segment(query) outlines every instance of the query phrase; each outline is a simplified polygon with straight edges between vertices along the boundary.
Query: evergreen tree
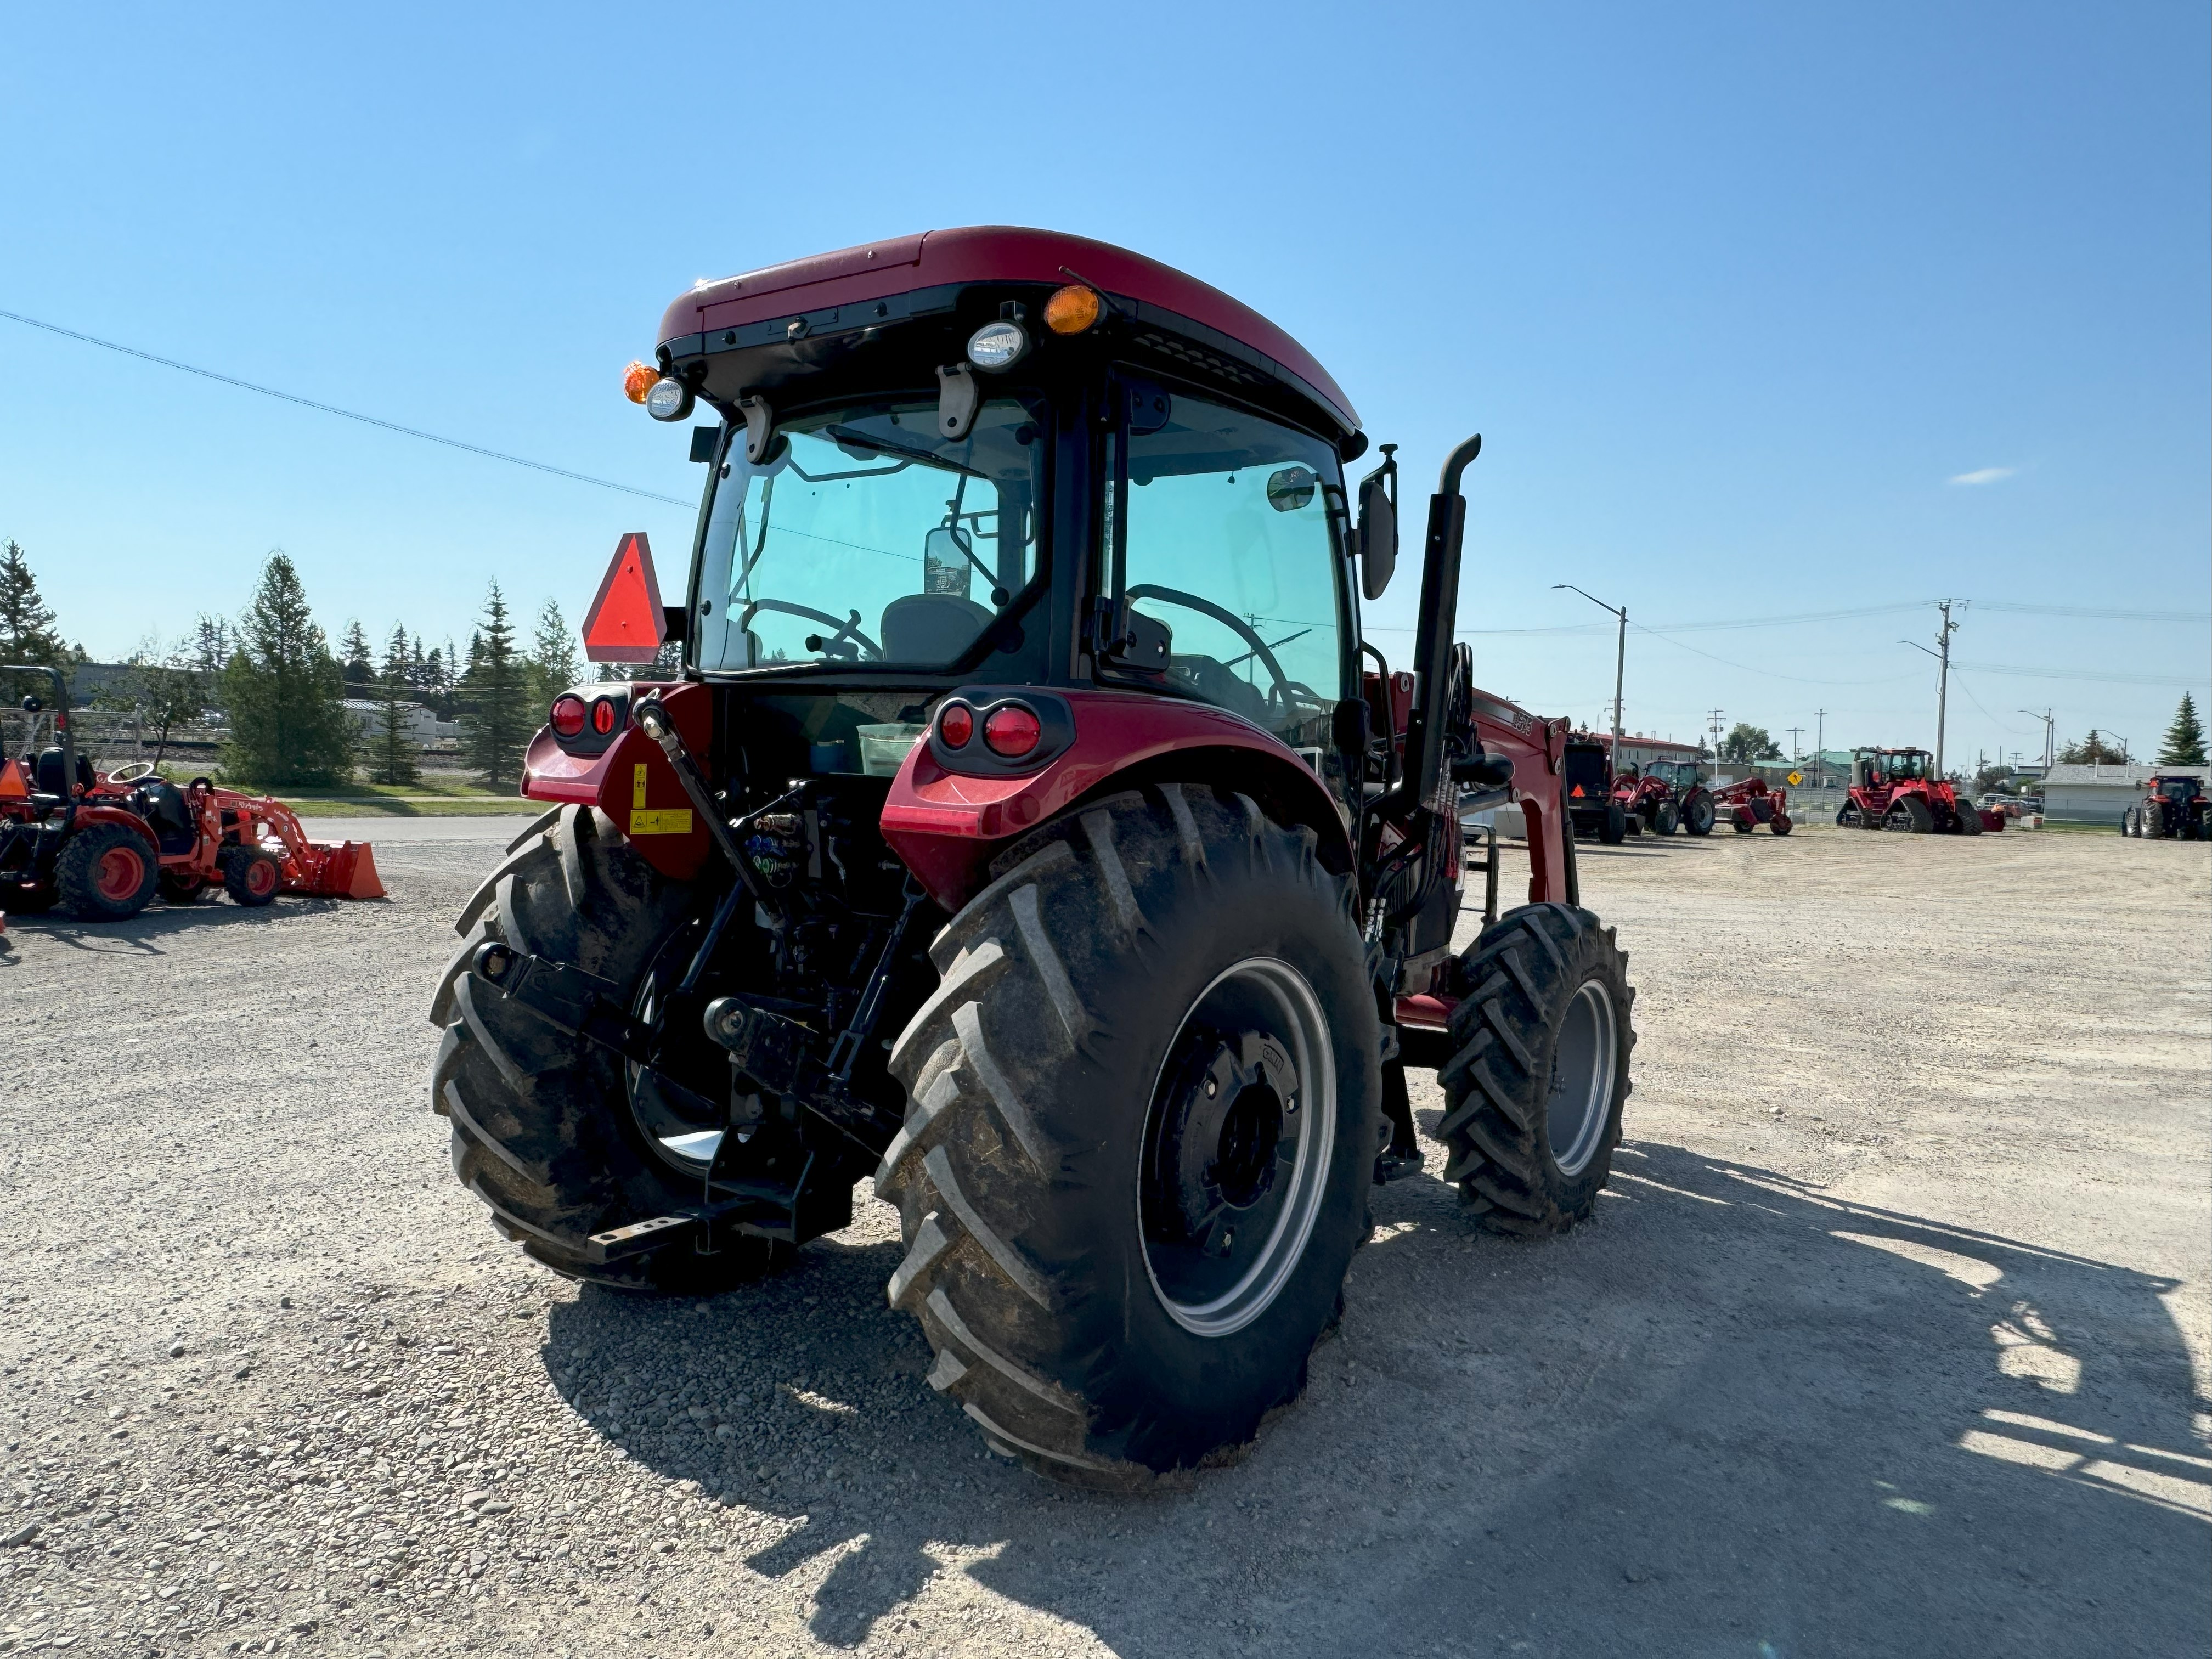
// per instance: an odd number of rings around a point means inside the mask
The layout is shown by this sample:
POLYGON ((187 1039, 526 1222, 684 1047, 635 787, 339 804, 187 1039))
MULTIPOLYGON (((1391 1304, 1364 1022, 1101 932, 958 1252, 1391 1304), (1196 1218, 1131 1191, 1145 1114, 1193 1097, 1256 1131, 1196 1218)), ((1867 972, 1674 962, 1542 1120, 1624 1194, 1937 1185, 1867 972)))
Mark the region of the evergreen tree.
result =
POLYGON ((340 649, 342 670, 349 696, 373 696, 380 678, 371 647, 359 619, 349 619, 340 649))
POLYGON ((581 672, 574 636, 567 625, 556 599, 546 599, 537 621, 530 660, 535 702, 542 707, 580 679, 581 672))
MULTIPOLYGON (((11 538, 0 545, 0 661, 70 667, 79 653, 71 653, 56 627, 56 613, 44 601, 23 549, 11 538)), ((36 695, 49 705, 53 698, 52 686, 44 676, 0 676, 0 693, 10 704, 25 695, 36 695)))
POLYGON ((428 659, 425 654, 420 633, 414 635, 410 649, 408 666, 408 680, 410 686, 418 690, 428 690, 429 684, 427 673, 428 659))
POLYGON ((534 724, 527 713, 530 692, 525 661, 515 649, 514 630, 499 584, 489 584, 483 619, 471 641, 471 667, 460 689, 463 751, 472 770, 489 787, 498 790, 518 781, 521 750, 534 724))
POLYGON ((2159 757, 2160 765, 2202 767, 2208 764, 2204 732, 2191 693, 2185 691, 2173 720, 2165 736, 2159 757))
POLYGON ((2092 727, 2085 739, 2066 744, 2061 748, 2057 757, 2059 764, 2119 764, 2126 762, 2127 757, 2122 749, 2092 727))
POLYGON ((222 757, 228 775, 273 785, 317 785, 335 782, 349 775, 356 733, 343 707, 342 674, 322 629, 313 623, 303 586, 289 556, 278 549, 268 559, 255 597, 239 624, 236 644, 222 678, 230 730, 222 757))
POLYGON ((409 674, 412 661, 405 629, 396 626, 387 647, 376 691, 379 709, 371 744, 372 781, 387 785, 404 785, 419 781, 418 745, 408 726, 409 716, 416 706, 410 694, 409 674))

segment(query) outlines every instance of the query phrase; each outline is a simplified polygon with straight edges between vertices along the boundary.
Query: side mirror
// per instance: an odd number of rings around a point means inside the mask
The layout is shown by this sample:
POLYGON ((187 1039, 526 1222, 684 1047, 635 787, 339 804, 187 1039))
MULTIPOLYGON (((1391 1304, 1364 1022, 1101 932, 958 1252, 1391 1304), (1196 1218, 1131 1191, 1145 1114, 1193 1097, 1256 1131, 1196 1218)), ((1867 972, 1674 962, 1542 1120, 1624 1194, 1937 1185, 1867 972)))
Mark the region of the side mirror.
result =
POLYGON ((1398 543, 1395 511, 1381 477, 1371 477, 1361 485, 1358 514, 1358 537, 1362 563, 1362 592, 1368 601, 1379 600, 1393 576, 1397 558, 1398 543))

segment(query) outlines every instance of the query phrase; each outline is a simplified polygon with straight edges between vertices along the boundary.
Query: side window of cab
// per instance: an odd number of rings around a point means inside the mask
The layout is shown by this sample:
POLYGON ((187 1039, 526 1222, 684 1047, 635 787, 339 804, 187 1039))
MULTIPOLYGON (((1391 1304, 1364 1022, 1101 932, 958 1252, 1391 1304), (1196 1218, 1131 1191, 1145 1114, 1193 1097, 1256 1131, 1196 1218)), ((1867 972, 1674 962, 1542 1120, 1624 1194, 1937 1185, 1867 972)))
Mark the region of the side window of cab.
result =
POLYGON ((1320 439, 1249 412, 1179 392, 1156 392, 1146 420, 1131 420, 1119 444, 1107 489, 1104 526, 1111 592, 1170 632, 1168 682, 1173 689, 1224 708, 1272 732, 1319 768, 1336 702, 1356 692, 1347 646, 1353 636, 1340 528, 1341 473, 1334 451, 1320 439))

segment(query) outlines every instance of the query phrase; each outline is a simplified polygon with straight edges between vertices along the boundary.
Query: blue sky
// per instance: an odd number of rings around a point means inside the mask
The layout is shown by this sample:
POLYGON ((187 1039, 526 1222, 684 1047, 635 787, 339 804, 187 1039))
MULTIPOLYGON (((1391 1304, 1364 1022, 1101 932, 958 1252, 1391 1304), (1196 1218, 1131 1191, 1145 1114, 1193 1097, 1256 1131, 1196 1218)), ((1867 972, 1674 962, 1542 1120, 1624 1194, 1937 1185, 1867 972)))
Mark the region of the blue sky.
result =
MULTIPOLYGON (((682 444, 619 397, 622 365, 649 352, 661 307, 693 280, 902 231, 961 222, 1037 222, 1125 243, 1193 271, 1265 310, 1314 349, 1423 481, 1455 437, 1479 428, 1463 612, 1485 683, 1540 710, 1595 721, 1612 688, 1610 623, 1553 581, 1575 581, 1656 627, 1965 599, 1951 752, 2040 748, 2030 706, 2153 746, 2185 683, 2206 687, 2208 627, 1989 610, 1990 604, 2206 612, 2212 368, 2206 10, 2166 3, 2086 10, 2051 5, 1576 7, 668 8, 10 9, 0 29, 0 307, 411 425, 681 496, 698 487, 682 444)), ((674 563, 692 514, 370 430, 0 321, 0 533, 24 543, 70 636, 108 656, 202 610, 235 611, 270 547, 290 551, 325 623, 465 635, 490 577, 525 611, 551 595, 577 613, 622 531, 644 528, 674 563)), ((1712 708, 1837 744, 1933 740, 1934 665, 1894 641, 1935 633, 1929 607, 1814 623, 1630 635, 1628 725, 1686 737, 1712 708)), ((1408 578, 1370 617, 1387 649, 1413 605, 1408 578)))

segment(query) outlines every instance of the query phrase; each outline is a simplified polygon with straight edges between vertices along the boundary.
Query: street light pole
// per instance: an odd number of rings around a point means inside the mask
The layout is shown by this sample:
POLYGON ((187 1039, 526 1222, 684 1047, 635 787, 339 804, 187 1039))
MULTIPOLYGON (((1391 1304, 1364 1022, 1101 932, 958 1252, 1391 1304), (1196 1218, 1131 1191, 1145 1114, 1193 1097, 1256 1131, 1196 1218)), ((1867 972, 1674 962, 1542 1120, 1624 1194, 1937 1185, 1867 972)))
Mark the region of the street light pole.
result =
POLYGON ((2054 763, 2055 720, 2053 711, 2048 708, 2041 713, 2023 709, 2018 711, 2045 724, 2046 739, 2044 753, 2044 769, 2046 775, 2054 763))
POLYGON ((1616 662, 1616 689, 1613 712, 1611 754, 1608 769, 1616 775, 1619 771, 1619 751, 1622 733, 1623 713, 1623 687, 1625 673, 1625 637, 1628 613, 1625 606, 1616 607, 1607 605, 1572 584, 1553 584, 1555 591, 1564 589, 1576 592, 1619 618, 1619 627, 1616 662))

